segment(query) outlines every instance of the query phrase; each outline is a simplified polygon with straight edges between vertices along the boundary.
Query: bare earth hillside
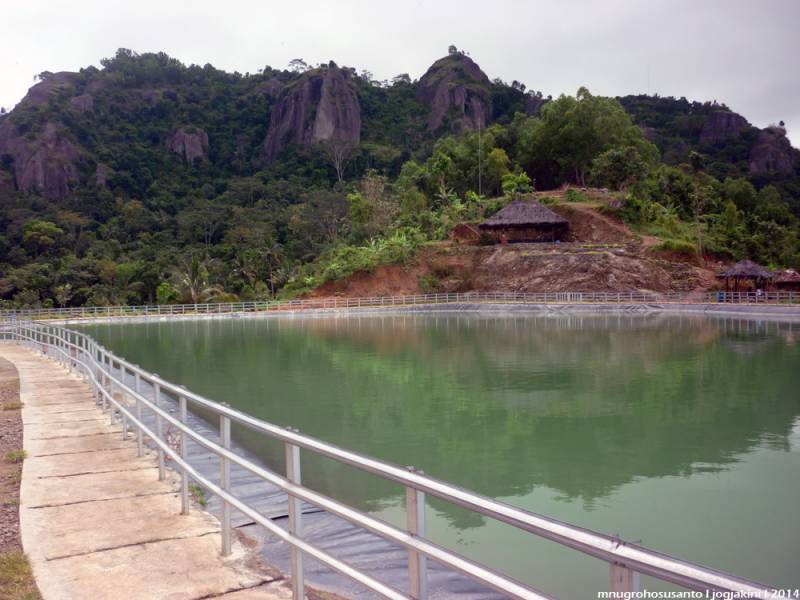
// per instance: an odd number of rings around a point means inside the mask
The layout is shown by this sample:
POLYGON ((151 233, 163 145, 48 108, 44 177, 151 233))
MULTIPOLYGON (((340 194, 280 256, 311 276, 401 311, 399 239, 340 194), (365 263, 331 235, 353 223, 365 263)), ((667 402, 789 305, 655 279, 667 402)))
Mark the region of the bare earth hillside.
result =
POLYGON ((689 259, 659 253, 653 248, 661 241, 657 238, 642 238, 617 219, 601 213, 590 203, 560 203, 550 207, 570 221, 570 233, 567 241, 558 244, 535 243, 483 246, 462 245, 456 242, 444 242, 422 248, 413 264, 382 266, 369 273, 359 273, 339 281, 326 283, 315 291, 314 296, 319 297, 335 295, 357 297, 411 294, 430 292, 506 291, 529 292, 588 291, 596 292, 641 291, 664 293, 671 292, 703 292, 715 284, 714 270, 689 259))

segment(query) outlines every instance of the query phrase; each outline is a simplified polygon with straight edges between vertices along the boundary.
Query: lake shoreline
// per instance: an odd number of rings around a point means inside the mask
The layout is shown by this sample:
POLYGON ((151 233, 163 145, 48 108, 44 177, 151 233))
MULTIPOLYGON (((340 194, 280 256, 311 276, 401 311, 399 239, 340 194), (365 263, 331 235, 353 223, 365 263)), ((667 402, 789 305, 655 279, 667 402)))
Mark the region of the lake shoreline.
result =
POLYGON ((329 308, 212 314, 106 316, 46 320, 46 322, 60 325, 106 323, 171 322, 193 320, 218 320, 246 318, 275 318, 341 315, 345 316, 378 314, 459 313, 483 313, 497 315, 551 315, 568 314, 597 315, 698 315, 741 318, 761 320, 800 321, 800 306, 786 306, 762 304, 676 303, 577 303, 573 304, 517 303, 472 303, 460 302, 449 304, 422 304, 414 305, 354 308, 329 308))

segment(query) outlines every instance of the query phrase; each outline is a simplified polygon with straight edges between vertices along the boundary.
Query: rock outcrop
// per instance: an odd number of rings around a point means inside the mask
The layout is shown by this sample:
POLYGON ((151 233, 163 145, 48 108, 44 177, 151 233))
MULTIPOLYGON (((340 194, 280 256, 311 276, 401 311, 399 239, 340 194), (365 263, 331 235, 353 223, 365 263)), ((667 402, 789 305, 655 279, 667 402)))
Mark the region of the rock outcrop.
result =
POLYGON ((102 163, 97 163, 95 173, 95 178, 96 186, 100 188, 106 189, 107 185, 108 177, 111 175, 112 171, 108 166, 102 163))
POLYGON ((43 105, 60 92, 65 91, 74 93, 74 86, 80 74, 71 72, 58 72, 49 75, 44 79, 30 88, 26 95, 18 106, 28 106, 39 107, 43 105))
POLYGON ((81 94, 70 99, 69 104, 71 110, 79 114, 92 112, 94 103, 93 98, 90 94, 81 94))
POLYGON ((62 199, 69 193, 71 184, 79 180, 77 165, 80 155, 78 148, 68 139, 59 134, 57 123, 47 122, 32 141, 19 134, 11 123, 5 120, 0 125, 0 157, 9 161, 13 168, 15 189, 25 191, 38 190, 45 196, 51 199, 62 199))
POLYGON ((530 116, 536 116, 539 114, 542 107, 546 101, 543 97, 535 95, 527 95, 525 99, 525 113, 530 116))
POLYGON ((207 133, 203 130, 199 128, 187 127, 181 127, 167 139, 167 143, 169 148, 174 152, 179 155, 191 165, 195 164, 195 161, 207 159, 208 155, 209 141, 207 133))
POLYGON ((274 77, 258 85, 256 92, 270 97, 277 97, 280 92, 284 87, 284 83, 276 77, 274 77))
POLYGON ((750 125, 746 119, 740 115, 731 111, 719 110, 710 114, 705 122, 701 131, 699 140, 701 144, 713 144, 724 140, 730 137, 738 135, 750 125))
POLYGON ((749 163, 749 170, 751 174, 767 174, 771 173, 784 174, 790 174, 794 172, 795 164, 795 152, 786 136, 785 130, 781 127, 773 126, 760 131, 750 152, 749 163))
POLYGON ((489 92, 491 83, 486 75, 472 59, 462 54, 453 54, 436 61, 418 82, 417 99, 430 108, 427 125, 428 131, 435 131, 442 127, 448 114, 455 114, 450 124, 453 129, 458 130, 467 127, 474 129, 485 127, 490 111, 489 92))
POLYGON ((269 128, 264 145, 264 156, 267 162, 271 161, 285 148, 290 145, 311 146, 322 141, 335 140, 356 145, 360 142, 361 122, 360 106, 354 84, 350 81, 348 73, 331 64, 329 67, 306 72, 293 82, 282 89, 272 111, 269 128))

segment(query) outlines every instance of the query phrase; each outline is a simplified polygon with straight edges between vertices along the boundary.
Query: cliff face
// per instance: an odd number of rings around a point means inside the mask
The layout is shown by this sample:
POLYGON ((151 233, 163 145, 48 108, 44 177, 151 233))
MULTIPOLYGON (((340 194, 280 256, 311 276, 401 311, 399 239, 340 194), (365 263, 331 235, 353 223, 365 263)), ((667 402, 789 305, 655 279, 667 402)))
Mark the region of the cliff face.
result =
POLYGON ((729 111, 716 111, 709 115, 702 129, 700 136, 700 144, 713 144, 739 134, 744 129, 750 125, 746 119, 739 114, 729 111))
POLYGON ((0 125, 0 156, 9 157, 13 170, 15 189, 25 191, 38 190, 45 196, 52 199, 60 199, 66 196, 72 184, 78 180, 77 162, 80 157, 80 152, 74 144, 59 133, 57 124, 49 121, 32 141, 19 134, 9 121, 5 120, 0 125))
POLYGON ((766 174, 770 173, 785 174, 790 174, 794 172, 795 153, 782 127, 769 127, 760 131, 755 143, 750 151, 749 168, 751 174, 766 174))
POLYGON ((281 90, 272 111, 269 128, 264 145, 264 156, 267 161, 274 159, 284 148, 291 144, 311 146, 319 142, 334 139, 355 144, 359 144, 361 131, 361 114, 357 93, 347 74, 335 66, 306 72, 296 81, 281 90))
POLYGON ((48 76, 43 80, 31 87, 18 106, 39 107, 44 105, 57 94, 61 92, 74 92, 74 87, 79 77, 78 73, 68 72, 57 72, 48 76))
POLYGON ((464 55, 454 54, 436 61, 420 79, 417 92, 417 99, 430 108, 427 126, 428 131, 437 131, 444 123, 446 118, 451 111, 454 116, 450 126, 457 131, 466 127, 474 129, 485 127, 490 112, 489 93, 491 83, 486 75, 472 59, 464 55))
POLYGON ((167 141, 168 147, 175 153, 181 156, 187 163, 192 164, 199 160, 204 160, 208 158, 209 139, 207 134, 204 130, 197 128, 193 128, 181 127, 170 136, 167 141))

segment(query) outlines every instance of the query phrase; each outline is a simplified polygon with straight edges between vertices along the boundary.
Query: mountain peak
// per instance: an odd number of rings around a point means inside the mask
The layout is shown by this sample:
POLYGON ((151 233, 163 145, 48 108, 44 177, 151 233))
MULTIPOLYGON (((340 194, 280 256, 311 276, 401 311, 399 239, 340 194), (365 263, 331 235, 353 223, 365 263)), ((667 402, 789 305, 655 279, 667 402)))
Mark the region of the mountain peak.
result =
POLYGON ((466 127, 473 129, 485 127, 490 111, 489 100, 491 83, 488 77, 481 69, 478 64, 465 54, 451 51, 449 55, 434 62, 420 80, 417 95, 418 100, 430 108, 430 112, 427 126, 429 131, 436 131, 445 124, 445 119, 452 110, 456 116, 450 123, 451 128, 457 131, 466 127))

